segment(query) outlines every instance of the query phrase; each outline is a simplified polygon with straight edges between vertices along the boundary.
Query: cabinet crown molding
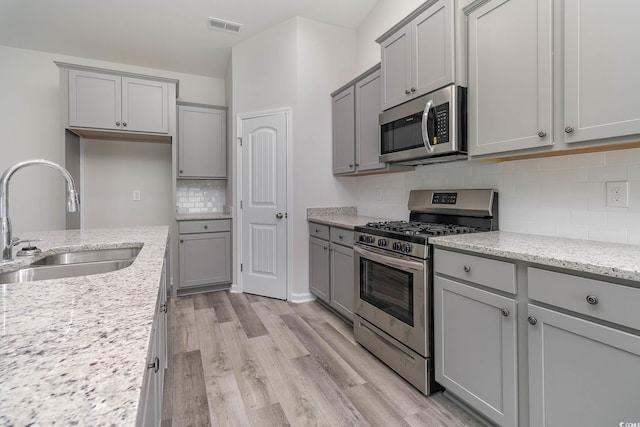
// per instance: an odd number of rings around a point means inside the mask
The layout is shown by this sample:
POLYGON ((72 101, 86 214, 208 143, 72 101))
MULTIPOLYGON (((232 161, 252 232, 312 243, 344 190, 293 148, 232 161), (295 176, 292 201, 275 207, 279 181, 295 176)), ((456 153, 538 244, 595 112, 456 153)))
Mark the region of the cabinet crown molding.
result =
POLYGON ((463 8, 463 14, 468 15, 474 11, 490 1, 492 0, 476 0, 467 6, 463 8))
POLYGON ((428 0, 417 8, 406 17, 400 21, 375 40, 379 45, 385 40, 409 23, 423 12, 433 5, 439 1, 437 0, 428 0))

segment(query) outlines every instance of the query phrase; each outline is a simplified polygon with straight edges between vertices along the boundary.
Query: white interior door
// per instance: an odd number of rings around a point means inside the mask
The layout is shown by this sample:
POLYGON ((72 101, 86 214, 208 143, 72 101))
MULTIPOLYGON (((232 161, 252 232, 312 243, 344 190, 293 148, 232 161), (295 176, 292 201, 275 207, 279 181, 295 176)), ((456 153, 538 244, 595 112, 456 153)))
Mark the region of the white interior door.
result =
POLYGON ((242 224, 242 258, 242 288, 243 292, 283 299, 287 299, 287 199, 286 191, 287 175, 287 118, 284 112, 242 119, 242 189, 241 194, 242 224))

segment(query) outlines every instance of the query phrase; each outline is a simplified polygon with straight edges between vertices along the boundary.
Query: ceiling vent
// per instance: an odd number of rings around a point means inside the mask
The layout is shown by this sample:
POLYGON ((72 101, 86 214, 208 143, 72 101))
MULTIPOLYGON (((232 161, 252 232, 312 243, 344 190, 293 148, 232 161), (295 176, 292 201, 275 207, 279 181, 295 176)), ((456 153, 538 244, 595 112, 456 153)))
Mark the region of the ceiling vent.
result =
POLYGON ((236 34, 238 34, 242 25, 242 24, 237 23, 230 21, 212 17, 208 17, 208 24, 209 28, 219 30, 236 34))

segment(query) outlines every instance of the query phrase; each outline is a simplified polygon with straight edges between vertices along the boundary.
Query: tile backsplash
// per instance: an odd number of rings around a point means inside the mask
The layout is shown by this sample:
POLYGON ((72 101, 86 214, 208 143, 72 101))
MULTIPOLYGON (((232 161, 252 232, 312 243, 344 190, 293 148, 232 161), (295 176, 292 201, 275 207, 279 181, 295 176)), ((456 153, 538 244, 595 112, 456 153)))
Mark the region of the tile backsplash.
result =
POLYGON ((224 212, 226 201, 226 181, 210 180, 177 180, 176 205, 177 213, 181 214, 194 213, 219 213, 224 212))
POLYGON ((409 214, 407 203, 409 191, 413 189, 484 188, 495 188, 499 193, 499 225, 501 230, 544 235, 623 243, 640 244, 640 148, 632 149, 495 163, 465 161, 421 166, 410 172, 385 175, 358 177, 356 194, 358 213, 362 215, 407 219, 409 214), (629 181, 629 208, 607 207, 606 202, 606 185, 607 181, 629 181))

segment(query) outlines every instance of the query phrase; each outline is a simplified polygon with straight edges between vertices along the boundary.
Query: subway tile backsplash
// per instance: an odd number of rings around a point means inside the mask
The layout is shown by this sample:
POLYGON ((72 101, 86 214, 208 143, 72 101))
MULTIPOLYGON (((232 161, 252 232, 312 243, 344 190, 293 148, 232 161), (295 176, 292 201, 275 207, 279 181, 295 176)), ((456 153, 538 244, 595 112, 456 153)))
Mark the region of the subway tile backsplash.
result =
POLYGON ((226 181, 204 180, 180 180, 177 182, 176 203, 177 213, 181 214, 196 213, 223 213, 226 200, 226 181))
POLYGON ((535 234, 634 244, 640 244, 640 148, 632 149, 495 163, 473 162, 457 162, 420 166, 411 172, 393 174, 358 177, 356 194, 358 213, 362 215, 407 219, 409 213, 407 206, 409 191, 413 189, 484 188, 495 188, 499 193, 499 225, 501 230, 535 234), (629 208, 619 208, 606 206, 606 181, 629 181, 629 208))

